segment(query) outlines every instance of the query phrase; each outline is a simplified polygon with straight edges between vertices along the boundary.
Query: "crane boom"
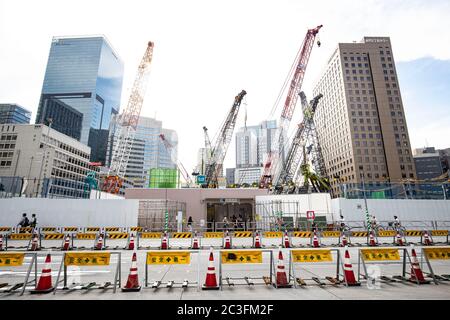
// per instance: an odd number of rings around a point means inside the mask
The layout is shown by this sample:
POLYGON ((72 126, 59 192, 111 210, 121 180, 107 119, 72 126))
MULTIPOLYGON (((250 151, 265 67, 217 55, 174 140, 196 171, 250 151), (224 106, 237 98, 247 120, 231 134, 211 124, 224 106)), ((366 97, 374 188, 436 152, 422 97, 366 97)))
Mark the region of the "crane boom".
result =
POLYGON ((113 139, 114 143, 114 147, 109 168, 107 177, 105 178, 103 191, 109 191, 114 190, 113 194, 118 192, 118 187, 114 188, 112 184, 116 184, 125 177, 126 171, 133 142, 147 87, 149 77, 151 61, 152 61, 154 44, 153 42, 148 42, 146 50, 143 57, 140 62, 136 76, 127 105, 124 111, 119 117, 113 139))
POLYGON ((194 184, 189 174, 182 163, 175 157, 172 144, 166 139, 164 134, 160 134, 159 136, 163 143, 171 158, 172 162, 176 164, 177 167, 181 173, 187 184, 189 188, 190 187, 194 184))
POLYGON ((293 73, 288 92, 284 104, 281 116, 278 124, 279 126, 275 141, 275 145, 268 154, 264 166, 264 172, 260 180, 260 188, 268 188, 272 181, 273 176, 276 174, 275 169, 278 168, 277 163, 278 159, 283 159, 284 153, 284 137, 287 133, 295 108, 298 99, 298 95, 301 89, 305 73, 313 46, 315 38, 322 26, 321 24, 315 28, 308 30, 299 51, 298 58, 294 64, 296 67, 293 73))
POLYGON ((243 98, 246 94, 246 90, 242 90, 235 98, 233 105, 218 135, 217 140, 214 145, 212 152, 211 160, 210 164, 206 167, 206 187, 214 188, 218 186, 218 178, 219 174, 222 169, 226 153, 231 140, 240 106, 243 98))

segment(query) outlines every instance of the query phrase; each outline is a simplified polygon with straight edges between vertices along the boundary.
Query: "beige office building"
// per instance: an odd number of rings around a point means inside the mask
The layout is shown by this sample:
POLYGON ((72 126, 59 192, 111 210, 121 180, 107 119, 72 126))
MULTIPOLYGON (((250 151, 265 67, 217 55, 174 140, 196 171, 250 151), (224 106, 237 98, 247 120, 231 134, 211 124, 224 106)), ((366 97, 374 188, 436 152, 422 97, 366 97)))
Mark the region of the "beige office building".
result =
POLYGON ((361 183, 363 173, 366 182, 397 182, 401 180, 415 178, 415 170, 404 110, 395 65, 393 53, 389 37, 365 37, 361 42, 347 43, 340 43, 330 58, 323 74, 314 88, 314 95, 323 94, 315 114, 315 121, 328 173, 331 178, 333 195, 336 196, 340 194, 339 184, 361 183))

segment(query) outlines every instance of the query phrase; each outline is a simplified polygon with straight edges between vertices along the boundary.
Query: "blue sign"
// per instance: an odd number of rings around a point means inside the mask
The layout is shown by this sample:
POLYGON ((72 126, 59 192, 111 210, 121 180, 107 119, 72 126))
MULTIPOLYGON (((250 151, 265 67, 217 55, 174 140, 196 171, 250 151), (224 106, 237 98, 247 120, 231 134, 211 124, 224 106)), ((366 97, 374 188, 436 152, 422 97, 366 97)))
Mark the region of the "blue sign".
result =
POLYGON ((206 177, 203 175, 198 175, 197 178, 197 183, 200 184, 205 183, 206 181, 206 177))

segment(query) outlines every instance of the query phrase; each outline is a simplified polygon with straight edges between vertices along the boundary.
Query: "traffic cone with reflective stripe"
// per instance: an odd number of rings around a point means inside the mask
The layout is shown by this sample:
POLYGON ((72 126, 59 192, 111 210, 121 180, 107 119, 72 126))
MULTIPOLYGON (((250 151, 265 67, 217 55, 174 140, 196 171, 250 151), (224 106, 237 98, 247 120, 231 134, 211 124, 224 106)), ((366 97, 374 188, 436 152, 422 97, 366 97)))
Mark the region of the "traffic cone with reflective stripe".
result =
POLYGON ((216 274, 215 273, 214 260, 213 251, 211 247, 210 252, 209 261, 207 273, 205 282, 203 286, 202 287, 203 290, 217 290, 220 288, 217 284, 216 274))
POLYGON ((345 247, 345 246, 349 245, 348 244, 347 238, 344 232, 342 232, 342 241, 341 246, 345 247))
POLYGON ((316 230, 314 230, 313 239, 313 247, 320 247, 320 245, 317 234, 316 230))
POLYGON ((278 258, 277 268, 276 279, 276 288, 288 288, 292 286, 288 281, 285 269, 283 257, 282 252, 280 247, 278 258))
POLYGON ((129 243, 128 244, 128 248, 126 249, 130 250, 134 250, 135 246, 134 234, 132 232, 130 235, 129 243))
POLYGON ((52 291, 53 291, 51 273, 51 258, 50 254, 47 254, 44 267, 36 287, 34 288, 36 289, 29 291, 33 294, 38 293, 48 293, 52 291))
POLYGON ((33 236, 32 240, 31 245, 30 251, 35 251, 39 250, 39 237, 37 233, 34 233, 33 236))
POLYGON ((126 292, 133 292, 140 291, 141 287, 139 284, 138 277, 137 263, 136 252, 134 252, 132 258, 132 265, 131 263, 130 271, 126 285, 121 290, 121 291, 126 292))
POLYGON ((225 239, 224 249, 231 249, 231 241, 228 230, 226 230, 225 239))
POLYGON ((254 241, 254 248, 261 248, 261 240, 260 238, 259 231, 256 231, 254 241))
POLYGON ((370 230, 369 237, 369 246, 377 246, 375 239, 374 233, 373 229, 371 232, 370 230))
POLYGON ((168 243, 167 236, 166 232, 164 232, 161 244, 161 249, 163 250, 167 250, 168 248, 168 243))
POLYGON ((100 234, 95 247, 96 250, 102 250, 103 248, 103 235, 101 232, 100 234))
POLYGON ((404 245, 403 240, 401 236, 399 231, 397 231, 396 236, 396 245, 402 246, 404 245))
POLYGON ((283 242, 284 248, 290 248, 290 243, 289 236, 287 230, 285 230, 284 236, 284 240, 283 242))
POLYGON ((349 253, 348 248, 349 247, 345 246, 344 265, 344 275, 346 282, 348 286, 361 286, 360 282, 357 282, 353 271, 349 253))
POLYGON ((411 245, 411 276, 409 280, 409 281, 421 284, 426 284, 430 282, 426 280, 425 280, 422 272, 420 268, 416 253, 414 247, 414 245, 411 245))
POLYGON ((199 242, 196 230, 194 233, 194 237, 192 243, 192 249, 199 249, 199 242))
POLYGON ((67 234, 64 240, 63 246, 62 249, 63 251, 67 251, 70 250, 70 236, 71 235, 67 234))
POLYGON ((0 234, 0 251, 3 251, 4 250, 3 245, 3 236, 4 235, 0 234))
POLYGON ((423 233, 424 240, 424 244, 428 246, 428 245, 432 245, 432 242, 430 238, 427 230, 424 230, 423 233))

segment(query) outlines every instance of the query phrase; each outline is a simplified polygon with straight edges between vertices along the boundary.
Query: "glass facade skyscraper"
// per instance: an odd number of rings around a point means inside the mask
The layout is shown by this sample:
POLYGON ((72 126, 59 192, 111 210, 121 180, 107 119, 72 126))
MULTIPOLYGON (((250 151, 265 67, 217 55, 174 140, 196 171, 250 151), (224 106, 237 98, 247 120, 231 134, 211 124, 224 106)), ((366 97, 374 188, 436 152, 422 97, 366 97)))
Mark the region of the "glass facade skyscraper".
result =
POLYGON ((19 124, 30 124, 31 112, 16 104, 0 104, 0 124, 14 123, 19 124))
MULTIPOLYGON (((88 37, 53 37, 38 110, 36 119, 36 123, 43 123, 48 119, 44 119, 44 106, 47 99, 57 99, 78 111, 83 115, 82 119, 81 134, 79 141, 91 147, 91 161, 106 163, 106 149, 111 116, 119 113, 123 74, 123 63, 104 36, 90 36, 88 37)), ((59 124, 53 123, 56 129, 59 124)))

